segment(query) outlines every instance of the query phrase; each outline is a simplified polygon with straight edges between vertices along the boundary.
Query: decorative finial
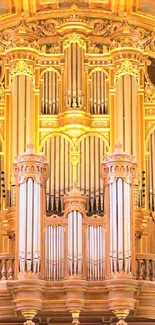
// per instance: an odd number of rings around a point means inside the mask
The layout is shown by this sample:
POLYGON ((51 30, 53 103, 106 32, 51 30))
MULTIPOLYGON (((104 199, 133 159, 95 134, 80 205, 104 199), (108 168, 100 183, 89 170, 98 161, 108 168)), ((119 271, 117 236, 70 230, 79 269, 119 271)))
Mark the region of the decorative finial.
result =
POLYGON ((78 189, 78 183, 75 181, 74 180, 72 187, 74 189, 78 189))
POLYGON ((26 322, 24 322, 24 325, 35 325, 34 321, 33 323, 32 320, 26 320, 26 322))
POLYGON ((120 154, 124 153, 123 149, 123 145, 121 144, 119 140, 118 139, 115 145, 115 149, 114 154, 120 154))
POLYGON ((123 147, 119 140, 117 140, 115 147, 117 149, 122 149, 123 147))
POLYGON ((34 146, 32 142, 32 140, 29 140, 27 145, 27 149, 26 152, 30 153, 34 152, 34 146))
POLYGON ((117 325, 127 325, 127 323, 123 320, 118 320, 120 321, 115 324, 117 325))

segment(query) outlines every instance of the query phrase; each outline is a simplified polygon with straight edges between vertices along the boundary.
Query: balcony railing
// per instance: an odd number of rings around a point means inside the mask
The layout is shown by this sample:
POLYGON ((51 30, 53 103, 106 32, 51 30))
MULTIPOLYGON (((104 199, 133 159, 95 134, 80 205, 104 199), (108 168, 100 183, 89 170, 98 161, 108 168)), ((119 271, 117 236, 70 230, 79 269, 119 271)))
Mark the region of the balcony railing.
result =
POLYGON ((14 278, 14 267, 15 255, 12 253, 0 253, 0 281, 11 280, 15 279, 14 278))
MULTIPOLYGON (((143 254, 138 253, 137 255, 136 253, 136 279, 138 280, 142 280, 155 281, 155 254, 149 254, 147 253, 143 254)), ((0 281, 11 280, 15 279, 14 278, 14 267, 15 257, 14 253, 1 253, 0 256, 0 281)), ((87 276, 87 280, 89 281, 93 281, 97 280, 99 281, 103 281, 104 279, 105 274, 101 274, 103 275, 97 279, 95 278, 91 278, 88 273, 87 276)), ((62 278, 58 280, 62 280, 64 278, 62 278)), ((105 273, 105 271, 101 273, 105 273)))
POLYGON ((136 277, 138 280, 142 280, 155 281, 155 254, 150 254, 147 253, 143 254, 136 254, 136 277))

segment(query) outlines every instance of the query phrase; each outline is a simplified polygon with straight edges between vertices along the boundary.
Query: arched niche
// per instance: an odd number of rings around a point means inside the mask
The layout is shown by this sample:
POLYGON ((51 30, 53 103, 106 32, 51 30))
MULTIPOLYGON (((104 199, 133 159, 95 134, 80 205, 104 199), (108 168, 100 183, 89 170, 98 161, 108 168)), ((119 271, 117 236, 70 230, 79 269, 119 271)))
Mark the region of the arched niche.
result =
POLYGON ((90 103, 90 109, 89 109, 91 114, 108 114, 109 112, 108 102, 109 92, 109 82, 107 73, 101 68, 95 68, 97 69, 93 69, 89 75, 89 83, 90 103))
POLYGON ((60 75, 57 70, 50 68, 52 69, 45 70, 41 75, 40 93, 41 95, 40 109, 40 113, 44 115, 54 115, 59 113, 60 111, 60 75))
POLYGON ((73 183, 73 167, 71 163, 70 155, 72 146, 71 142, 65 136, 58 134, 60 135, 52 135, 49 137, 42 143, 41 148, 47 158, 49 165, 49 176, 48 180, 46 184, 46 209, 48 214, 55 214, 62 215, 63 205, 62 199, 64 194, 68 193, 72 187, 73 183))
POLYGON ((108 150, 108 144, 104 141, 102 137, 98 137, 97 135, 88 135, 81 138, 78 144, 79 154, 80 152, 80 157, 77 172, 77 181, 80 191, 88 196, 87 205, 88 214, 96 213, 103 214, 104 207, 103 192, 103 183, 100 175, 101 163, 108 150))

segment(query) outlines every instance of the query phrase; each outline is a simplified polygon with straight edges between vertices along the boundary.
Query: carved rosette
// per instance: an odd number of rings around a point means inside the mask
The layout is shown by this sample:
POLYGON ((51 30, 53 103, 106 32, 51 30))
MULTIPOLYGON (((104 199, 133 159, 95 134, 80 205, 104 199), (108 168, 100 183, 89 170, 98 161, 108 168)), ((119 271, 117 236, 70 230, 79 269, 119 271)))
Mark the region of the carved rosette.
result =
POLYGON ((32 178, 36 183, 40 184, 45 185, 46 182, 48 177, 48 166, 47 161, 45 156, 35 153, 33 149, 35 147, 31 143, 27 145, 27 151, 24 153, 18 156, 13 165, 14 177, 15 177, 16 185, 21 184, 27 181, 28 178, 32 178))
POLYGON ((84 216, 85 215, 86 203, 87 199, 86 196, 81 193, 77 188, 76 183, 75 185, 74 183, 73 188, 68 194, 64 196, 64 203, 65 215, 66 215, 70 212, 74 210, 81 212, 84 216))
POLYGON ((101 168, 101 175, 105 185, 114 183, 117 179, 118 178, 123 178, 126 183, 130 184, 134 184, 134 180, 136 175, 136 167, 137 165, 133 156, 126 154, 122 149, 122 145, 118 142, 115 147, 115 152, 104 158, 101 168))

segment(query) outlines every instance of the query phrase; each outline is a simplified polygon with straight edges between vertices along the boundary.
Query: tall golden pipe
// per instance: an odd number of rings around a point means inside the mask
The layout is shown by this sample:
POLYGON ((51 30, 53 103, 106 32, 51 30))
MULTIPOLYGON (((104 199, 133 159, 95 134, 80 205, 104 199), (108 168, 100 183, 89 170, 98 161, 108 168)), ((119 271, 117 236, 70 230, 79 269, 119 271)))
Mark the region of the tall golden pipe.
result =
POLYGON ((67 91, 68 97, 68 104, 71 108, 71 83, 72 67, 71 52, 71 44, 67 50, 68 54, 67 52, 68 56, 68 61, 67 72, 66 79, 67 77, 68 75, 68 87, 67 91))
POLYGON ((12 97, 11 95, 12 101, 11 105, 12 107, 12 115, 11 132, 12 145, 11 146, 11 160, 13 163, 15 156, 16 158, 17 152, 17 143, 16 139, 17 133, 17 75, 12 81, 12 97), (16 131, 16 132, 14 131, 15 129, 16 131))
POLYGON ((55 81, 55 72, 52 72, 53 84, 53 97, 52 95, 53 99, 52 97, 53 105, 53 114, 57 113, 56 112, 56 105, 55 90, 56 86, 55 81))
POLYGON ((52 71, 47 72, 49 73, 49 86, 48 84, 49 90, 49 114, 52 114, 52 71))

